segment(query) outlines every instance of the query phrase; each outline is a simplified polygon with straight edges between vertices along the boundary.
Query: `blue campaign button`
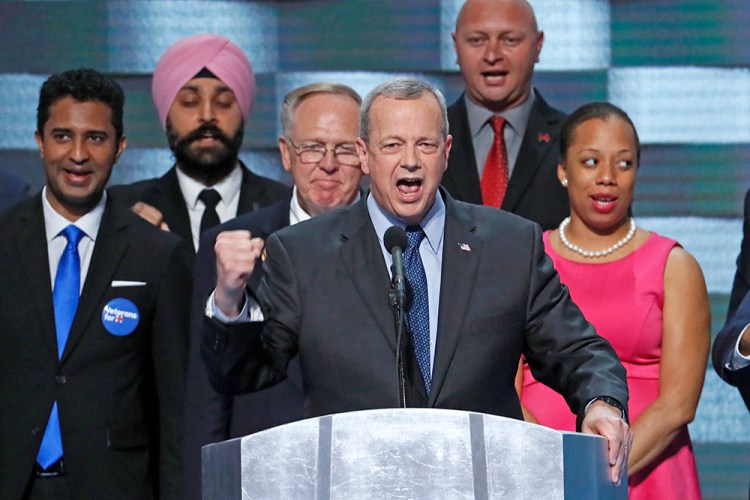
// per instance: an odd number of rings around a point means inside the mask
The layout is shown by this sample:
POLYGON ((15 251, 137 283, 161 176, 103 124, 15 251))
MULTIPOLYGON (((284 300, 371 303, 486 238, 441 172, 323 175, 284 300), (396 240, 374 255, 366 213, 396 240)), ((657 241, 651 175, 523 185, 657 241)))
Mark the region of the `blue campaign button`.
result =
POLYGON ((113 335, 118 336, 126 336, 132 333, 138 325, 140 317, 138 309, 132 301, 124 298, 115 298, 108 302, 104 307, 102 313, 102 323, 106 330, 113 335))

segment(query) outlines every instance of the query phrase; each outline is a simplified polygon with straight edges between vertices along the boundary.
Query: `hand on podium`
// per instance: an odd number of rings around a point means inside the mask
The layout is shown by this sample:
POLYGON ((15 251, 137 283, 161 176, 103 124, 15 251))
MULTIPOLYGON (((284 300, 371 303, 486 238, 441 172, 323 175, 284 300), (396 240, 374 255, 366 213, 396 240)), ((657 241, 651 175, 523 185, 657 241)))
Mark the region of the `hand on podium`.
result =
POLYGON ((630 427, 624 419, 621 410, 598 399, 590 405, 581 425, 581 432, 604 436, 608 441, 608 457, 610 465, 612 483, 619 484, 624 467, 628 460, 628 456, 632 445, 633 436, 630 427))

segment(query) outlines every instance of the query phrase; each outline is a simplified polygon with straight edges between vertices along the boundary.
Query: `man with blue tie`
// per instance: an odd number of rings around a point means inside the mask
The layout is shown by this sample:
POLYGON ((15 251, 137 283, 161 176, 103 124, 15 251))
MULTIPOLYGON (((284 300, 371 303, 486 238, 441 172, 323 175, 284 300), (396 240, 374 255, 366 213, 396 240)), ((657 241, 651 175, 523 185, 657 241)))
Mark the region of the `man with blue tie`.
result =
POLYGON ((78 69, 50 76, 40 89, 35 136, 47 179, 42 192, 18 204, 0 217, 0 260, 4 263, 0 294, 0 498, 119 498, 124 499, 181 498, 180 436, 190 287, 187 249, 177 236, 162 232, 128 210, 109 201, 104 188, 126 144, 122 123, 124 96, 121 87, 110 78, 92 69, 78 69))
POLYGON ((539 226, 506 212, 457 201, 439 188, 451 147, 445 100, 436 88, 413 78, 399 78, 379 84, 363 101, 357 145, 363 172, 370 176, 371 192, 353 205, 276 232, 266 240, 236 234, 217 238, 217 286, 207 302, 201 349, 214 388, 225 393, 257 390, 285 379, 288 360, 298 354, 308 417, 365 409, 407 406, 475 411, 521 419, 522 415, 514 383, 519 357, 525 355, 536 375, 565 396, 572 410, 580 417, 582 430, 608 437, 612 481, 619 481, 632 436, 626 421, 627 390, 624 371, 609 343, 596 335, 559 281, 550 260, 545 256, 539 226), (397 348, 397 333, 389 299, 391 253, 388 232, 394 225, 404 231, 405 323, 409 344, 403 351, 397 348), (263 255, 264 278, 256 293, 245 286, 263 255), (395 359, 404 352, 403 371, 395 359))

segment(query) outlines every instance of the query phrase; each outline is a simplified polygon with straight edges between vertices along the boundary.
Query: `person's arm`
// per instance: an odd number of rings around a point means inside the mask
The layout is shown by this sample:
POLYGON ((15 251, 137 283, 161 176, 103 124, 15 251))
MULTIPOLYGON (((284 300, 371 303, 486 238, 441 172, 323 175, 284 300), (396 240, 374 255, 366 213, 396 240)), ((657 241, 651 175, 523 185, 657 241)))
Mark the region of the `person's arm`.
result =
POLYGON ((205 309, 206 297, 216 284, 216 270, 214 249, 215 235, 214 231, 208 231, 201 236, 199 249, 194 262, 193 283, 190 317, 190 332, 184 416, 183 438, 184 458, 183 467, 184 471, 185 499, 200 499, 202 491, 201 484, 201 448, 208 444, 220 442, 229 438, 229 432, 233 397, 219 394, 210 386, 206 369, 200 354, 200 333, 205 309))
POLYGON ((719 376, 728 383, 740 387, 750 387, 750 293, 743 298, 734 315, 722 328, 717 335, 712 350, 712 359, 714 368, 719 376))
MULTIPOLYGON (((298 351, 297 336, 299 329, 299 293, 292 260, 275 233, 267 241, 268 256, 264 263, 264 277, 255 297, 262 308, 262 320, 250 318, 249 322, 222 322, 217 317, 204 316, 201 335, 201 354, 206 365, 210 381, 215 390, 223 394, 236 394, 258 390, 268 387, 285 379, 287 364, 298 351)), ((223 251, 217 238, 216 250, 217 258, 217 287, 215 293, 216 305, 226 316, 236 317, 244 303, 245 284, 252 271, 247 261, 240 257, 233 261, 239 265, 229 265, 230 258, 220 262, 223 251)))
POLYGON ((182 498, 182 435, 186 366, 188 351, 189 312, 191 288, 191 272, 188 262, 188 248, 180 244, 167 256, 151 264, 163 267, 161 279, 158 284, 151 326, 151 361, 155 379, 156 393, 158 399, 159 451, 159 498, 182 498))
POLYGON ((535 226, 532 257, 532 267, 529 294, 529 317, 524 354, 536 379, 563 395, 572 411, 578 415, 581 431, 605 436, 608 440, 611 480, 615 483, 619 483, 631 436, 630 428, 621 414, 627 411, 628 391, 625 370, 612 346, 596 333, 592 325, 586 321, 580 310, 573 302, 566 287, 561 284, 550 259, 545 254, 539 227, 535 226), (613 399, 623 408, 623 412, 601 401, 593 401, 603 396, 613 399))
POLYGON ((659 396, 633 422, 634 442, 628 465, 630 475, 637 473, 656 459, 675 437, 682 427, 693 420, 703 384, 710 341, 710 311, 704 279, 697 261, 684 249, 675 247, 668 256, 664 278, 663 330, 659 379, 659 396))
MULTIPOLYGON (((522 355, 520 360, 515 380, 515 385, 516 391, 518 395, 519 401, 521 401, 523 391, 524 371, 524 366, 525 362, 522 355)), ((537 424, 539 423, 534 414, 521 403, 522 414, 523 412, 524 421, 537 424)))
POLYGON ((741 249, 737 259, 737 266, 730 297, 727 314, 727 321, 731 320, 734 316, 740 303, 747 294, 750 289, 750 189, 746 193, 744 204, 743 233, 743 238, 741 244, 741 249))

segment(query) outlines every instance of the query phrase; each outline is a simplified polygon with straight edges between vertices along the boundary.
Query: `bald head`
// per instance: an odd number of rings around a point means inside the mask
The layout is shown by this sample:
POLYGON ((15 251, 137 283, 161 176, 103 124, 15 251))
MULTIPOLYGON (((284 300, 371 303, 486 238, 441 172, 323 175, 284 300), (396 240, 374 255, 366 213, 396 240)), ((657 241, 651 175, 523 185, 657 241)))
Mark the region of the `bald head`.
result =
POLYGON ((515 107, 526 101, 531 92, 534 65, 539 59, 545 35, 538 30, 536 18, 530 4, 525 0, 467 0, 459 12, 453 37, 457 58, 465 84, 468 97, 476 103, 496 113, 515 107))
POLYGON ((480 9, 484 13, 484 9, 501 8, 511 6, 525 11, 531 23, 533 31, 538 31, 536 18, 531 4, 525 0, 467 0, 460 9, 456 20, 456 31, 459 31, 459 25, 462 21, 462 17, 471 15, 473 9, 480 9))

